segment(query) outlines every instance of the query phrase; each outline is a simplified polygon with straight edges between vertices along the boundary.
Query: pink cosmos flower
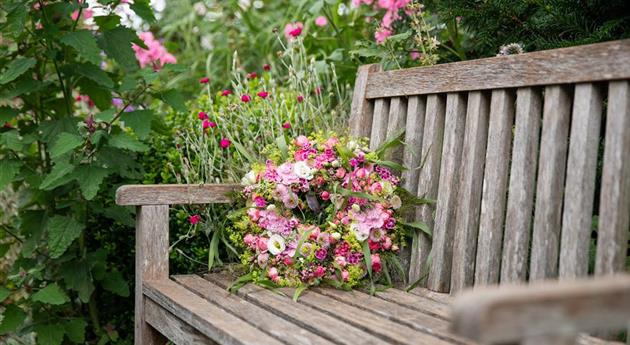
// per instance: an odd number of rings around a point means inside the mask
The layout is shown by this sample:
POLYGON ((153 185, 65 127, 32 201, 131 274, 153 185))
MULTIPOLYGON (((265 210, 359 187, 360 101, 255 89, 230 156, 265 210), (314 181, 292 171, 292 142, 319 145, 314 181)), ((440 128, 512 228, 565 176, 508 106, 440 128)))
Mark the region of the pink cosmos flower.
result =
POLYGON ((222 149, 226 149, 231 145, 231 141, 230 140, 226 138, 222 138, 220 141, 220 146, 222 149))
POLYGON ((245 94, 241 96, 241 101, 245 103, 247 103, 251 101, 251 96, 250 96, 246 94, 245 94))
POLYGON ((298 103, 302 103, 304 99, 305 98, 301 95, 298 95, 297 98, 298 103))
POLYGON ((268 97, 269 93, 265 91, 260 91, 262 92, 258 92, 257 95, 258 96, 263 99, 266 99, 268 97))
POLYGON ((199 81, 201 84, 205 84, 209 83, 209 77, 204 77, 199 80, 199 81))
POLYGON ((208 118, 207 113, 203 111, 200 111, 198 114, 199 121, 200 120, 207 120, 208 118))
POLYGON ((232 91, 228 89, 226 89, 222 91, 221 95, 224 96, 224 97, 232 94, 232 91))
POLYGON ((301 34, 303 29, 303 23, 299 22, 294 22, 296 23, 289 23, 285 26, 284 30, 284 34, 285 38, 289 41, 293 40, 301 34))
MULTIPOLYGON (((135 44, 131 44, 136 56, 136 57, 142 68, 150 64, 152 64, 156 70, 160 69, 166 64, 173 64, 177 62, 176 58, 166 50, 166 48, 162 45, 160 41, 156 40, 151 32, 142 32, 138 35, 143 41, 148 49, 144 49, 135 44)), ((205 79, 204 77, 200 82, 205 79)))
POLYGON ((197 215, 192 215, 188 217, 188 220, 190 224, 194 225, 198 223, 201 219, 201 216, 196 214, 197 215))
POLYGON ((315 24, 320 27, 326 26, 328 23, 328 21, 326 17, 324 16, 318 16, 315 20, 315 24))
POLYGON ((285 129, 289 129, 291 128, 291 124, 288 122, 286 122, 281 126, 285 129))

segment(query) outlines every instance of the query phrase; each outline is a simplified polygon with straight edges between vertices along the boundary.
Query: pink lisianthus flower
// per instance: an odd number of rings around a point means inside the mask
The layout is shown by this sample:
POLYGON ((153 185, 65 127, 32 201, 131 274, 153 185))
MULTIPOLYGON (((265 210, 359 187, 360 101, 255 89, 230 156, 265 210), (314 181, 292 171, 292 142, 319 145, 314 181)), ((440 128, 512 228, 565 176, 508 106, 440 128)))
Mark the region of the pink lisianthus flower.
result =
POLYGON ((344 281, 348 281, 349 277, 349 272, 346 270, 342 270, 341 274, 342 278, 344 281))
POLYGON ((295 142, 297 146, 303 147, 310 144, 310 143, 307 137, 303 135, 301 135, 297 137, 295 142))
POLYGON ((255 236, 251 234, 246 234, 243 239, 244 242, 248 247, 253 248, 255 247, 257 243, 256 244, 257 239, 256 236, 255 236))
POLYGON ((328 23, 328 21, 326 17, 324 16, 318 16, 315 20, 315 24, 320 27, 323 27, 327 25, 328 23))
POLYGON ((261 237, 257 239, 257 243, 256 244, 259 251, 263 252, 267 251, 268 247, 267 244, 268 238, 262 237, 261 237))
POLYGON ((284 34, 285 38, 289 41, 293 40, 301 34, 303 29, 303 23, 299 22, 294 22, 296 23, 289 23, 285 26, 284 30, 284 34))
POLYGON ((267 263, 269 259, 269 254, 265 252, 260 254, 257 257, 257 261, 258 265, 262 267, 266 266, 267 263))
POLYGON ((201 216, 196 214, 188 217, 188 220, 190 224, 195 225, 201 220, 201 216))

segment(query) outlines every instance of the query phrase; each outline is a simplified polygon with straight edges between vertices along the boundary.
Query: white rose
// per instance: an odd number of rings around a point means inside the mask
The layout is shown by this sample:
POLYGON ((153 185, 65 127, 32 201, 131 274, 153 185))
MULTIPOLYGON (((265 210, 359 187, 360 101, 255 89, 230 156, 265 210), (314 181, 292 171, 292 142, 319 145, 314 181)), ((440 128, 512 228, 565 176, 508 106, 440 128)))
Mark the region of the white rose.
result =
POLYGON ((313 177, 313 169, 309 167, 307 163, 303 161, 299 161, 293 165, 293 170, 294 174, 298 176, 299 178, 303 178, 307 180, 311 180, 313 177))
POLYGON ((280 236, 280 235, 275 234, 271 236, 270 237, 267 243, 267 247, 269 252, 273 255, 277 255, 281 253, 286 249, 284 237, 280 236))
POLYGON ((241 180, 241 184, 247 186, 248 186, 252 185, 256 183, 256 173, 255 175, 254 171, 249 171, 241 180))
POLYGON ((390 203, 394 209, 398 209, 402 206, 402 202, 399 196, 397 195, 395 195, 390 198, 390 203))
POLYGON ((335 240, 339 240, 341 238, 341 234, 339 232, 335 232, 331 234, 331 237, 335 239, 335 240))
POLYGON ((351 231, 354 235, 357 240, 357 241, 361 242, 365 241, 368 237, 368 234, 360 231, 357 223, 353 223, 350 225, 350 229, 351 231))

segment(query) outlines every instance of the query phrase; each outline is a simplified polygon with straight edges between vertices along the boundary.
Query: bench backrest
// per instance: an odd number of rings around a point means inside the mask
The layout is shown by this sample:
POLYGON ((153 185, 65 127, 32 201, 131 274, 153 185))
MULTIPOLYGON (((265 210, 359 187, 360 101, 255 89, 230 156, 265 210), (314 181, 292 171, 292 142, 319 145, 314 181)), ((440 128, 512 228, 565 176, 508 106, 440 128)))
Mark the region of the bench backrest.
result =
POLYGON ((350 123, 351 135, 370 137, 370 146, 376 147, 405 127, 405 147, 394 156, 410 169, 403 172, 405 187, 411 192, 438 200, 435 206, 421 206, 415 215, 433 229, 432 239, 418 233, 411 249, 410 280, 418 279, 428 270, 427 286, 433 291, 454 292, 468 286, 553 278, 572 278, 587 275, 594 216, 597 216, 595 275, 624 270, 630 222, 630 39, 597 44, 418 68, 381 72, 376 65, 361 66, 357 76, 350 123))

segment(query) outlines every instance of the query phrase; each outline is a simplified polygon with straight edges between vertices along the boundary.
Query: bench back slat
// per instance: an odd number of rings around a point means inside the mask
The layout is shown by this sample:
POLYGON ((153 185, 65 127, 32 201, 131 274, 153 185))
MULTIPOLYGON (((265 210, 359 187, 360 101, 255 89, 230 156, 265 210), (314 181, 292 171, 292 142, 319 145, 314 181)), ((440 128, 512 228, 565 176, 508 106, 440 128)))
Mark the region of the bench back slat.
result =
POLYGON ((503 225, 505 209, 511 144, 511 138, 514 116, 514 95, 512 90, 499 89, 492 92, 490 116, 488 134, 488 147, 485 157, 485 169, 483 181, 483 191, 479 227, 478 247, 475 280, 479 284, 491 284, 497 282, 500 270, 500 259, 503 231, 503 225))
POLYGON ((609 83, 607 116, 606 123, 606 133, 602 175, 602 181, 599 214, 599 226, 595 274, 607 274, 623 269, 628 241, 628 229, 630 225, 630 81, 616 81, 609 83))
POLYGON ((370 148, 376 148, 404 127, 405 146, 392 151, 388 159, 402 162, 410 169, 402 173, 403 186, 419 196, 437 199, 437 204, 417 207, 415 218, 428 224, 434 234, 430 237, 419 231, 412 242, 409 281, 425 278, 423 282, 433 291, 454 292, 468 286, 554 278, 575 278, 589 274, 588 254, 593 236, 597 236, 596 275, 623 270, 630 224, 630 114, 628 83, 630 76, 630 39, 591 45, 426 67, 383 72, 373 65, 362 66, 358 72, 350 125, 350 134, 371 138, 370 148), (597 234, 592 231, 591 224, 595 216, 599 218, 597 234))
POLYGON ((591 232, 596 180, 596 171, 602 110, 603 96, 599 85, 588 83, 576 85, 574 94, 573 113, 572 118, 564 197, 564 206, 562 222, 559 271, 559 276, 564 279, 571 279, 587 275, 588 270, 588 255, 591 232))

